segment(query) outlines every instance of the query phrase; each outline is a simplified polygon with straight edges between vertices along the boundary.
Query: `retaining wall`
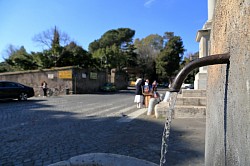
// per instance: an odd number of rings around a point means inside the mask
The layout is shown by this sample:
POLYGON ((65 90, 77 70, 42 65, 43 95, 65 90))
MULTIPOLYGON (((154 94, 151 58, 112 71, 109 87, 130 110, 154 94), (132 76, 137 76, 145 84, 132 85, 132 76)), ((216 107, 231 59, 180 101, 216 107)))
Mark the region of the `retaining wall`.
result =
POLYGON ((18 72, 14 72, 0 73, 0 80, 5 80, 17 82, 33 87, 35 92, 35 96, 41 95, 42 91, 40 86, 42 81, 46 81, 48 84, 48 88, 58 88, 61 94, 67 94, 65 89, 69 89, 70 92, 75 94, 94 93, 99 91, 100 87, 112 77, 118 89, 123 89, 127 87, 126 75, 122 73, 118 73, 114 72, 111 76, 106 73, 106 71, 95 71, 86 69, 82 69, 74 67, 63 67, 59 68, 47 69, 40 70, 22 71, 18 72))

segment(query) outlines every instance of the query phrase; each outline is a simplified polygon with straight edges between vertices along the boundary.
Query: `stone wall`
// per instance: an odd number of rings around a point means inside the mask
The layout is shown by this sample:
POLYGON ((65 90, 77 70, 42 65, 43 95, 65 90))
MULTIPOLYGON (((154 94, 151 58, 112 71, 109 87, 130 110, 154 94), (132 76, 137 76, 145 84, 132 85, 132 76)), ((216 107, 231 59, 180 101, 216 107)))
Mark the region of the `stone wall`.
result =
POLYGON ((106 82, 106 73, 104 72, 89 71, 85 69, 75 69, 74 72, 72 84, 72 91, 77 94, 90 93, 97 92, 102 85, 106 82), (97 74, 97 78, 91 79, 91 75, 90 77, 91 72, 97 74), (83 78, 82 74, 86 74, 86 78, 83 78))
POLYGON ((35 96, 42 95, 41 84, 42 81, 46 81, 48 83, 48 87, 51 88, 57 88, 61 90, 59 91, 63 91, 66 87, 72 90, 72 80, 70 79, 59 79, 58 76, 58 71, 68 70, 72 70, 72 68, 62 68, 60 69, 52 69, 36 70, 26 71, 14 72, 0 73, 0 80, 5 80, 17 82, 33 87, 35 92, 35 96), (53 78, 48 78, 49 76, 53 76, 53 78))
MULTIPOLYGON (((100 87, 109 79, 105 78, 108 77, 106 71, 95 71, 70 67, 63 67, 61 68, 48 69, 38 70, 26 71, 20 72, 16 72, 0 73, 0 80, 5 80, 17 82, 33 87, 35 92, 35 96, 42 95, 41 82, 45 80, 48 84, 48 88, 58 88, 61 94, 67 94, 65 89, 69 89, 69 91, 75 94, 92 93, 99 91, 100 87), (72 74, 71 78, 63 78, 58 75, 64 71, 71 71, 72 74)), ((127 86, 127 81, 123 81, 127 78, 125 74, 114 74, 114 78, 115 82, 113 82, 117 85, 118 89, 125 89, 127 86)))
POLYGON ((228 165, 236 166, 243 165, 250 165, 250 84, 250 0, 217 0, 211 34, 211 54, 230 53, 230 66, 224 65, 216 65, 208 67, 207 103, 206 147, 205 158, 205 164, 208 166, 212 165, 221 166, 228 165))

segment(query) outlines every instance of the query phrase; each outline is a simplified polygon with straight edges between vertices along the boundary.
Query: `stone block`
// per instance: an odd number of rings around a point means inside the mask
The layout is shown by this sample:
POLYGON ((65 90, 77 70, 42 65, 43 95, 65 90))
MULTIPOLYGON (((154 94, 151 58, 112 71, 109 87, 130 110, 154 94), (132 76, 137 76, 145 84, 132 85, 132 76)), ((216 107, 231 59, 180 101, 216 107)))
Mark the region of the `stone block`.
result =
POLYGON ((206 97, 178 97, 176 103, 176 105, 186 105, 191 106, 189 105, 198 106, 206 106, 206 97))
POLYGON ((167 116, 167 110, 169 106, 169 103, 167 102, 162 102, 158 104, 156 104, 155 109, 155 114, 156 118, 163 118, 167 116))
POLYGON ((206 97, 206 90, 200 90, 186 89, 182 89, 181 94, 182 97, 206 97))
POLYGON ((206 118, 206 107, 202 106, 176 106, 174 110, 174 118, 206 118))

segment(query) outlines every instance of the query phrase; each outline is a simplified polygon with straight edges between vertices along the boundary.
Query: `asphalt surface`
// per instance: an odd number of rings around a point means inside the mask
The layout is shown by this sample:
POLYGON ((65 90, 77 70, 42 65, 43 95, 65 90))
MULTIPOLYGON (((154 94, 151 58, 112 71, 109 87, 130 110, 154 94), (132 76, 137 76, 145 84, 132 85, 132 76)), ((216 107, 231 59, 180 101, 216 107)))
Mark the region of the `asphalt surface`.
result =
MULTIPOLYGON (((60 100, 54 99, 35 99, 30 102, 28 108, 26 103, 18 103, 14 102, 0 103, 0 165, 5 166, 15 165, 19 166, 32 166, 47 165, 64 160, 66 160, 74 156, 89 153, 110 153, 124 155, 142 159, 159 164, 160 158, 162 135, 165 119, 156 119, 151 116, 147 116, 145 112, 138 117, 126 123, 118 122, 122 118, 123 114, 115 116, 107 105, 101 108, 112 114, 112 116, 107 116, 107 114, 99 113, 103 116, 92 115, 87 118, 82 114, 76 111, 83 107, 78 103, 74 103, 70 106, 64 104, 67 100, 61 96, 60 100), (77 109, 72 109, 74 104, 77 109), (44 104, 49 101, 49 104, 44 104)), ((168 165, 203 165, 204 161, 204 155, 205 119, 173 119, 170 137, 170 142, 167 160, 168 165)), ((132 93, 128 98, 124 99, 126 102, 134 98, 132 93)), ((125 109, 132 106, 126 105, 116 109, 125 109)), ((93 107, 97 105, 93 105, 89 104, 89 107, 93 107)), ((134 112, 132 108, 128 113, 134 112)), ((89 108, 88 113, 92 110, 89 108)), ((102 109, 98 107, 96 109, 102 109)))

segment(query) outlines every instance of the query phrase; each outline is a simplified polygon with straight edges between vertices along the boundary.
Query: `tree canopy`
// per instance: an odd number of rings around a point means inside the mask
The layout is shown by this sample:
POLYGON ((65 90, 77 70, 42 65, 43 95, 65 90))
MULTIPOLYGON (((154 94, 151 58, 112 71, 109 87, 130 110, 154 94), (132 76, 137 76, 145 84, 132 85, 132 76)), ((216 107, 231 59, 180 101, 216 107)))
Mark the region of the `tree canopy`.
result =
POLYGON ((7 50, 8 56, 5 60, 5 62, 1 64, 1 71, 11 71, 39 69, 55 67, 70 66, 74 66, 87 67, 94 66, 92 56, 85 50, 80 46, 79 46, 73 41, 69 42, 69 38, 67 34, 60 32, 55 26, 55 28, 43 32, 37 35, 33 39, 34 41, 40 43, 45 49, 41 52, 35 52, 27 53, 24 46, 17 49, 12 46, 7 50), (67 44, 62 46, 61 43, 67 44))
POLYGON ((17 49, 13 51, 8 59, 6 59, 6 63, 9 67, 10 72, 11 71, 24 70, 30 70, 35 69, 39 66, 38 65, 34 59, 30 54, 28 54, 23 46, 21 46, 20 49, 17 49))
POLYGON ((159 75, 161 79, 166 79, 166 78, 170 81, 168 82, 172 82, 172 77, 176 75, 180 67, 180 63, 183 56, 185 50, 183 44, 182 40, 180 36, 174 36, 174 35, 171 31, 171 33, 166 32, 164 38, 168 40, 165 42, 165 46, 161 51, 159 54, 159 55, 156 60, 156 71, 158 75, 159 75))
MULTIPOLYGON (((184 61, 182 62, 183 55, 185 50, 180 36, 175 36, 173 32, 165 32, 163 36, 156 34, 151 34, 141 39, 137 39, 133 40, 136 31, 129 28, 121 28, 108 30, 99 38, 90 43, 88 51, 85 50, 75 42, 70 40, 67 34, 61 32, 55 27, 34 36, 33 40, 41 45, 45 48, 42 52, 35 52, 27 53, 24 47, 16 48, 11 45, 7 51, 8 57, 5 58, 5 62, 0 63, 0 72, 23 70, 41 69, 45 68, 69 66, 77 66, 87 68, 104 69, 104 68, 108 69, 115 68, 119 71, 126 67, 139 69, 142 75, 143 75, 151 80, 156 80, 164 82, 171 81, 172 79, 183 65, 188 62, 188 58, 184 58, 184 61)), ((192 77, 189 81, 193 81, 192 77)))
MULTIPOLYGON (((186 65, 193 60, 197 59, 198 57, 199 59, 199 52, 195 52, 197 53, 190 53, 186 55, 181 63, 180 68, 182 68, 186 65)), ((199 72, 199 68, 197 68, 195 69, 190 72, 185 80, 185 83, 193 83, 195 79, 195 75, 199 72)))
POLYGON ((126 47, 127 44, 132 42, 132 39, 135 34, 135 31, 128 28, 118 28, 117 30, 113 29, 106 32, 102 35, 100 39, 96 40, 89 44, 89 52, 92 53, 93 53, 99 49, 100 49, 113 46, 114 45, 121 48, 124 47, 126 47))
POLYGON ((113 29, 106 32, 102 35, 100 39, 96 40, 89 44, 89 51, 98 62, 98 58, 100 62, 100 67, 103 68, 103 67, 111 69, 111 68, 115 68, 119 70, 123 69, 122 68, 133 64, 134 63, 130 60, 135 58, 135 57, 134 53, 130 50, 133 49, 132 43, 134 34, 135 36, 135 31, 128 28, 120 28, 116 29, 113 29))
POLYGON ((148 77, 152 79, 157 79, 155 67, 156 63, 155 64, 156 58, 162 49, 163 47, 163 37, 157 34, 152 34, 142 39, 137 39, 136 38, 134 43, 136 50, 137 55, 138 53, 137 63, 139 67, 143 69, 143 73, 144 77, 148 77))

